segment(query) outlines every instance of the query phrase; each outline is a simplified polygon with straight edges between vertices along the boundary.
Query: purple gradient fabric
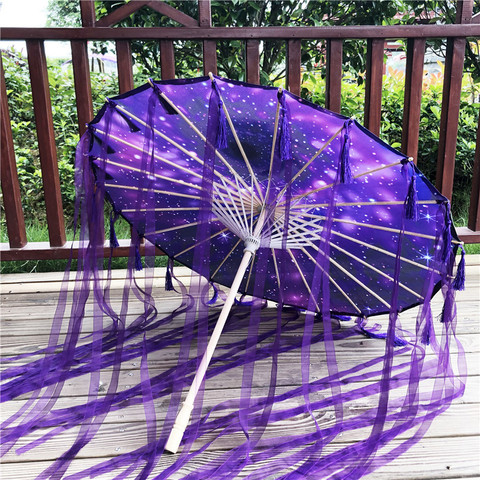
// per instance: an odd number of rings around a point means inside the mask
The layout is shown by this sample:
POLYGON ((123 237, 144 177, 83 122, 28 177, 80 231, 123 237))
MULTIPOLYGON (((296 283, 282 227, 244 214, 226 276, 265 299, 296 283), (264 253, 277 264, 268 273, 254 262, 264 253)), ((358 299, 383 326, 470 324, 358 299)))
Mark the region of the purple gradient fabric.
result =
POLYGON ((405 155, 391 148, 356 122, 305 101, 285 91, 217 78, 201 78, 150 83, 108 101, 93 121, 78 146, 76 168, 78 236, 82 246, 70 313, 67 309, 67 270, 47 348, 5 360, 11 363, 2 373, 2 401, 9 401, 31 392, 31 397, 18 412, 2 423, 2 454, 8 454, 22 441, 17 453, 27 452, 67 430, 76 429, 74 442, 38 478, 185 479, 232 479, 239 475, 253 479, 359 479, 396 458, 421 439, 435 417, 464 392, 465 365, 462 347, 456 338, 455 290, 463 287, 464 266, 453 279, 455 254, 460 245, 451 221, 448 202, 405 155), (202 404, 208 394, 203 383, 179 455, 172 457, 162 451, 185 390, 200 362, 224 296, 216 287, 213 301, 209 296, 212 284, 230 286, 243 253, 244 242, 264 217, 258 249, 239 290, 253 300, 237 302, 226 325, 226 333, 237 333, 237 338, 218 347, 207 372, 207 383, 233 374, 240 385, 236 395, 205 413, 202 404), (102 424, 106 417, 136 404, 144 404, 146 444, 82 470, 75 467, 75 458, 92 442, 102 437, 102 424), (110 242, 115 245, 114 221, 120 214, 133 226, 129 265, 119 312, 110 296, 110 259, 103 259, 104 201, 112 206, 110 242), (181 304, 175 311, 160 314, 152 288, 155 244, 170 256, 167 287, 180 289, 181 304), (90 377, 87 402, 70 407, 57 407, 56 400, 67 380, 86 375, 90 377), (356 363, 343 358, 336 345, 361 334, 385 347, 382 355, 359 354, 356 363), (140 383, 120 389, 121 367, 134 360, 140 362, 140 383), (148 358, 175 348, 174 364, 152 374, 148 358), (193 270, 189 289, 176 280, 173 259, 193 270), (275 426, 302 420, 306 431, 277 436, 275 426), (434 322, 430 300, 439 290, 445 299, 440 321, 434 322), (416 324, 408 330, 401 325, 402 311, 419 305, 416 324), (82 334, 87 305, 92 305, 93 334, 82 334), (107 368, 110 374, 106 395, 99 395, 100 373, 107 368), (157 399, 165 399, 169 405, 161 416, 154 406, 157 399), (144 267, 142 287, 135 281, 135 270, 144 267), (141 238, 147 239, 144 258, 138 257, 141 238), (139 300, 143 307, 132 316, 129 306, 139 300), (262 394, 256 393, 259 387, 258 368, 262 368, 262 394), (62 328, 68 332, 64 341, 60 342, 62 328), (379 315, 379 325, 367 320, 379 315), (215 458, 208 448, 217 446, 215 458))

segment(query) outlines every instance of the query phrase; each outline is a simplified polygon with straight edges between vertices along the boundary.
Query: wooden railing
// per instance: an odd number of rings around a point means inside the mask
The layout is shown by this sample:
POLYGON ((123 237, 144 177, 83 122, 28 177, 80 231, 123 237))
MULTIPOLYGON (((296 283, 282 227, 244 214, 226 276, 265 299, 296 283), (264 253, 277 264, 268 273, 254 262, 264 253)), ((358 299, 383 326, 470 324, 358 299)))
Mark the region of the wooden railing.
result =
MULTIPOLYGON (((2 188, 9 243, 1 246, 1 260, 67 258, 72 244, 66 242, 51 105, 44 46, 44 40, 68 40, 71 44, 79 133, 83 133, 86 124, 93 116, 87 45, 87 40, 108 40, 116 42, 119 93, 134 88, 130 40, 159 40, 162 80, 175 77, 175 60, 174 40, 197 40, 203 43, 203 71, 217 73, 216 42, 223 40, 244 40, 246 52, 245 77, 248 82, 259 83, 260 40, 279 39, 286 42, 287 52, 286 71, 286 87, 295 94, 301 93, 301 40, 322 39, 327 42, 326 75, 326 107, 339 113, 341 104, 343 41, 351 39, 367 40, 366 91, 364 125, 378 136, 381 125, 381 113, 384 46, 387 39, 407 39, 407 53, 402 140, 402 151, 411 157, 417 158, 424 58, 426 38, 447 38, 436 186, 446 196, 452 199, 455 157, 465 45, 468 37, 480 38, 480 18, 472 15, 473 0, 458 1, 456 24, 441 25, 313 27, 253 27, 235 28, 211 27, 210 0, 198 0, 198 21, 159 0, 151 1, 133 0, 101 19, 96 20, 93 0, 81 0, 82 28, 4 28, 1 33, 3 40, 26 40, 45 197, 45 203, 50 243, 30 243, 26 235, 7 101, 3 67, 1 71, 1 120, 2 188), (145 5, 179 22, 182 27, 132 28, 110 28, 145 5)), ((480 243, 480 122, 477 137, 468 226, 457 230, 465 243, 480 243)), ((121 242, 114 255, 127 255, 127 242, 121 242)))

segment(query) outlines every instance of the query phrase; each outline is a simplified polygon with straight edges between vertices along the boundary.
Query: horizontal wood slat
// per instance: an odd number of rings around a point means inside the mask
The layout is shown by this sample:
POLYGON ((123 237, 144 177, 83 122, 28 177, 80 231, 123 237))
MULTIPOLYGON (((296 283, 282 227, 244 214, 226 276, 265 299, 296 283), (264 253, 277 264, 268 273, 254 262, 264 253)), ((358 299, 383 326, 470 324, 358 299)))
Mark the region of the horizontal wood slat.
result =
POLYGON ((1 105, 0 109, 1 121, 1 129, 0 133, 1 147, 1 178, 2 198, 4 206, 4 211, 10 248, 16 248, 23 247, 27 242, 26 232, 20 192, 12 134, 3 65, 0 56, 0 97, 1 105))
POLYGON ((47 66, 43 41, 33 40, 27 40, 27 50, 36 125, 40 157, 44 193, 50 243, 54 248, 64 245, 66 240, 62 204, 59 175, 57 163, 57 156, 50 95, 48 79, 47 66))
POLYGON ((168 28, 162 27, 124 27, 110 28, 106 27, 66 28, 30 28, 8 27, 2 28, 2 40, 21 40, 30 39, 61 40, 84 39, 96 40, 107 39, 111 40, 120 39, 195 39, 199 40, 218 39, 303 39, 372 39, 376 38, 391 39, 414 38, 445 38, 456 37, 463 38, 480 36, 480 24, 457 25, 453 24, 446 25, 410 25, 388 26, 339 26, 317 27, 175 27, 168 28))

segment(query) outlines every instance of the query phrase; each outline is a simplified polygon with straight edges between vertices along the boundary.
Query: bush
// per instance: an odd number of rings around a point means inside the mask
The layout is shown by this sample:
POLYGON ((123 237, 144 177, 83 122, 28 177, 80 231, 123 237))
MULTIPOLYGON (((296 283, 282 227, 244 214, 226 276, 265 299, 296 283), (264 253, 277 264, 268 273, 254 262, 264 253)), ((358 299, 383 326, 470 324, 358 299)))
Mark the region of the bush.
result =
MULTIPOLYGON (((35 133, 35 124, 28 69, 25 59, 18 53, 12 50, 4 53, 4 66, 12 126, 23 205, 27 223, 34 221, 43 223, 45 214, 38 146, 35 133)), ((74 198, 74 151, 79 140, 72 69, 70 65, 60 65, 56 63, 48 66, 53 118, 56 139, 63 205, 67 224, 71 224, 74 198)), ((477 120, 479 104, 471 101, 479 93, 465 78, 462 95, 455 169, 453 211, 457 224, 465 226, 471 185, 477 120)), ((423 91, 421 115, 421 139, 419 147, 418 166, 434 183, 438 147, 442 84, 441 75, 431 76, 423 91)), ((381 138, 396 148, 400 148, 403 108, 404 75, 391 70, 384 82, 381 138)), ((349 116, 355 116, 360 123, 363 119, 364 101, 364 86, 351 73, 345 73, 342 89, 342 114, 349 116)), ((95 113, 103 104, 106 96, 114 96, 118 90, 115 76, 91 72, 92 93, 95 113)), ((303 77, 302 96, 322 106, 325 102, 325 83, 320 74, 305 73, 303 77)), ((141 71, 137 76, 143 76, 141 71)))
MULTIPOLYGON (((467 75, 465 76, 462 90, 457 142, 452 211, 457 226, 466 225, 468 220, 468 210, 472 181, 479 104, 471 101, 480 95, 480 85, 471 83, 467 75)), ((426 77, 422 98, 420 121, 420 136, 418 156, 418 166, 431 182, 435 184, 437 158, 438 152, 443 81, 443 76, 438 74, 426 77)), ((383 84, 382 121, 380 137, 395 148, 400 149, 403 117, 404 76, 401 72, 390 70, 383 84)), ((364 106, 364 87, 346 73, 342 87, 342 114, 355 118, 362 123, 364 106)), ((302 95, 316 103, 325 104, 325 81, 317 76, 305 73, 302 88, 302 95)))
MULTIPOLYGON (((30 79, 26 59, 13 49, 3 53, 3 60, 7 93, 22 201, 26 222, 36 221, 40 223, 44 222, 46 216, 40 160, 36 132, 30 79)), ((75 149, 79 139, 73 75, 71 64, 61 64, 57 62, 48 64, 48 71, 58 163, 64 213, 68 225, 72 222, 75 192, 74 183, 74 167, 75 149)), ((104 102, 107 95, 116 95, 117 89, 116 78, 105 74, 91 72, 91 80, 94 111, 98 110, 104 102)))

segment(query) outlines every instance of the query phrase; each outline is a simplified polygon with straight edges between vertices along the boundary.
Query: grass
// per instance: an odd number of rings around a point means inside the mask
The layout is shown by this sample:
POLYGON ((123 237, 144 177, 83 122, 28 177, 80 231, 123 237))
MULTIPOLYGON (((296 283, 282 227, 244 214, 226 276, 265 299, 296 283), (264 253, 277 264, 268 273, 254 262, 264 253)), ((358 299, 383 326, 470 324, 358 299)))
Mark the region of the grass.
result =
MULTIPOLYGON (((16 261, 2 262, 0 265, 0 274, 23 273, 35 273, 65 271, 69 260, 57 259, 55 260, 36 260, 16 261)), ((48 230, 46 225, 32 222, 26 225, 27 237, 30 242, 48 242, 48 230)), ((118 238, 130 238, 130 225, 120 217, 115 224, 116 234, 118 238)), ((128 258, 112 257, 112 269, 122 269, 127 268, 128 258)), ((158 256, 155 260, 155 266, 158 267, 166 266, 167 260, 167 256, 158 256)), ((4 243, 8 242, 7 232, 2 224, 0 231, 0 242, 4 243)), ((73 240, 73 228, 66 229, 67 242, 73 240)), ((77 261, 73 259, 71 269, 76 271, 77 265, 77 261)), ((109 259, 107 257, 104 261, 104 268, 107 268, 109 259)), ((110 233, 106 231, 105 235, 107 239, 110 233)))

